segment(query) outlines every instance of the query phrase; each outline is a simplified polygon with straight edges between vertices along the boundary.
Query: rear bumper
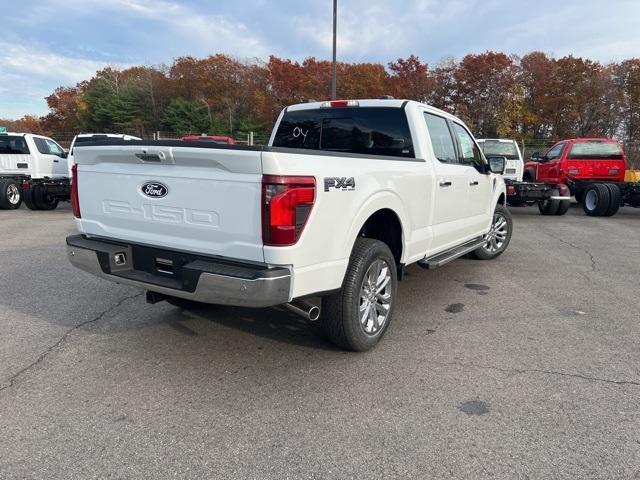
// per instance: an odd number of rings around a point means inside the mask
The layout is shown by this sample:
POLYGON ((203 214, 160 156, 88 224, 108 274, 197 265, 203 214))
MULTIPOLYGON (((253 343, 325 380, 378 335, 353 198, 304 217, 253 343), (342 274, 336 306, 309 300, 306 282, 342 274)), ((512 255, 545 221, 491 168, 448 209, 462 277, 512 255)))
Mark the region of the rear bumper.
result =
POLYGON ((267 307, 290 302, 291 282, 291 272, 289 268, 241 263, 225 259, 219 259, 181 252, 163 250, 158 248, 92 239, 79 235, 73 235, 66 238, 68 260, 76 267, 104 279, 168 295, 206 303, 251 307, 267 307), (153 266, 159 257, 163 259, 174 259, 176 267, 173 273, 160 270, 155 271, 153 266), (125 254, 125 264, 116 265, 115 254, 125 254))

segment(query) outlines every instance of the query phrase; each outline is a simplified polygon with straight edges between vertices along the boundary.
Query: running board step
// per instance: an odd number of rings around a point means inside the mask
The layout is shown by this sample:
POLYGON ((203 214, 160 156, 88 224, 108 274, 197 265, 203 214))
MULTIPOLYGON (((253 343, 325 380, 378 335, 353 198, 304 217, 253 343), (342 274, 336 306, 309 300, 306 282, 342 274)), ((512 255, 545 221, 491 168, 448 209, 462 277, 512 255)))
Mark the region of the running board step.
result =
POLYGON ((485 241, 482 236, 475 239, 440 253, 432 257, 424 258, 416 263, 421 267, 427 269, 431 269, 438 268, 462 256, 475 250, 483 245, 485 241))

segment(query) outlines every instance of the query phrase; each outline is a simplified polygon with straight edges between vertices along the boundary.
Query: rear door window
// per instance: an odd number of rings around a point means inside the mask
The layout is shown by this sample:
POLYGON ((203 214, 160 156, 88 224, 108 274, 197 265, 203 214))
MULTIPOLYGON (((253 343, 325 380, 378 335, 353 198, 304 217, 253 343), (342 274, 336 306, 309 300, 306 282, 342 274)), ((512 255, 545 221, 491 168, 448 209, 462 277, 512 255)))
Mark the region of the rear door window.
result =
POLYGON ((25 138, 21 136, 9 135, 0 135, 0 154, 29 154, 30 152, 27 144, 25 138))
POLYGON ((586 142, 574 143, 571 147, 568 156, 569 159, 622 159, 622 151, 618 143, 612 142, 600 142, 592 141, 590 142, 586 142))
POLYGON ((440 161, 446 163, 457 163, 456 153, 454 141, 447 123, 446 119, 430 113, 425 113, 424 115, 428 130, 429 135, 435 156, 440 161))
POLYGON ((274 139, 273 147, 282 147, 331 151, 349 153, 413 158, 415 156, 408 123, 404 110, 399 108, 381 107, 345 107, 285 112, 274 139))
POLYGON ((518 150, 514 142, 503 142, 495 140, 486 140, 481 143, 481 147, 485 156, 503 156, 511 160, 519 160, 518 150))

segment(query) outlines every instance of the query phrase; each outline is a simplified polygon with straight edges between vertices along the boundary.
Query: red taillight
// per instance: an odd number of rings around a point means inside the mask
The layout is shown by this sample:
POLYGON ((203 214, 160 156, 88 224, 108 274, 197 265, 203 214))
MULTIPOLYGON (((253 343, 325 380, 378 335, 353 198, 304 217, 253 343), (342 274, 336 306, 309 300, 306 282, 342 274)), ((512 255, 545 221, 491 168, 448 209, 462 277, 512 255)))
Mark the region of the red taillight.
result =
POLYGON ((81 214, 80 209, 78 193, 78 177, 77 164, 72 165, 71 193, 71 197, 73 213, 76 218, 81 218, 81 214))
POLYGON ((516 191, 515 187, 513 185, 509 185, 508 187, 507 185, 507 195, 511 196, 514 195, 515 195, 516 191))
POLYGON ((295 244, 300 237, 315 201, 315 178, 310 176, 288 176, 264 175, 262 182, 262 218, 263 222, 262 235, 264 244, 274 246, 286 246, 295 244))

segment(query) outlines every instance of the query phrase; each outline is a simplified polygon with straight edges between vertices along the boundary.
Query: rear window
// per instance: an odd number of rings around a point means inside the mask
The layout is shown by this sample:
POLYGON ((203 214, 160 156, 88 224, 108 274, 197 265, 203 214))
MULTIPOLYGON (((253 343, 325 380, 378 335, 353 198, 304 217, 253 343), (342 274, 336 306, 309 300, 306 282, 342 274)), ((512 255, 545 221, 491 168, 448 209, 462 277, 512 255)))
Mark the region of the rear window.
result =
POLYGON ((23 136, 0 135, 0 154, 30 154, 29 149, 25 140, 23 136))
POLYGON ((513 142, 502 142, 496 141, 486 140, 480 143, 481 147, 485 156, 503 156, 510 160, 519 159, 518 152, 516 146, 513 142))
POLYGON ((590 142, 582 142, 573 144, 570 150, 567 158, 572 159, 622 159, 622 151, 618 143, 614 142, 600 142, 592 141, 590 142))
POLYGON ((273 146, 278 147, 333 151, 337 152, 404 157, 415 157, 409 127, 405 113, 401 108, 377 107, 347 107, 294 111, 285 113, 276 133, 273 146))

